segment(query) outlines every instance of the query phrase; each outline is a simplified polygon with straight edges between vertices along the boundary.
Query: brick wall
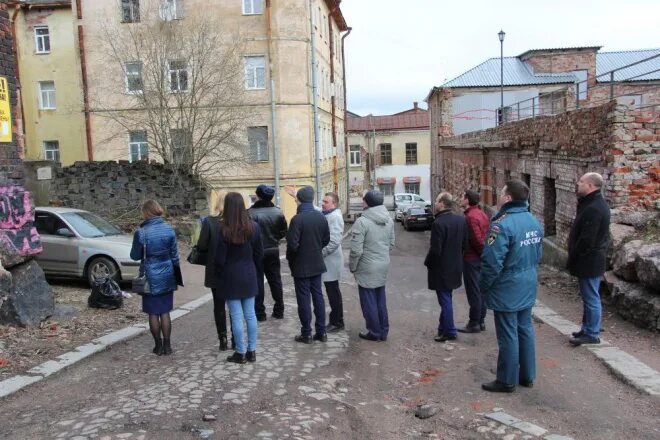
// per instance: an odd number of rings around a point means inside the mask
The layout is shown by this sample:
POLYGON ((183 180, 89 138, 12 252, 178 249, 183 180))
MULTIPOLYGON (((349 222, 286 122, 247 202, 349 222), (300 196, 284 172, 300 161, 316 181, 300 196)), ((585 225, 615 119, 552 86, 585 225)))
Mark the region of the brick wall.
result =
POLYGON ((23 179, 23 171, 22 164, 23 152, 21 147, 18 145, 21 119, 16 116, 20 114, 20 109, 18 105, 17 94, 17 86, 13 45, 13 36, 11 27, 8 7, 6 2, 0 2, 0 76, 6 77, 8 81, 12 115, 13 139, 12 143, 4 143, 0 144, 0 185, 7 185, 20 184, 23 179))
POLYGON ((606 182, 604 192, 612 207, 621 207, 627 209, 660 209, 660 164, 658 158, 660 151, 660 126, 657 116, 644 115, 639 111, 611 102, 605 105, 577 110, 555 116, 546 116, 505 124, 495 128, 456 136, 438 137, 438 147, 433 152, 436 167, 432 181, 438 184, 432 190, 434 194, 446 190, 458 196, 468 188, 479 188, 484 202, 492 205, 496 203, 497 192, 508 178, 518 178, 529 181, 531 210, 550 232, 556 231, 558 243, 565 246, 576 207, 575 183, 584 172, 593 171, 603 174, 606 182))

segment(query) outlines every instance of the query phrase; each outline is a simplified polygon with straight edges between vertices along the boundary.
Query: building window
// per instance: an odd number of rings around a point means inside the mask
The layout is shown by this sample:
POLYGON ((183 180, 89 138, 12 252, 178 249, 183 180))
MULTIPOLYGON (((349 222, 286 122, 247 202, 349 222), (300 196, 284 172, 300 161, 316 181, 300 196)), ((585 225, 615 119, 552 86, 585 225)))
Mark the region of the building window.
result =
POLYGON ((575 93, 579 92, 579 100, 586 100, 588 96, 588 70, 576 70, 572 72, 576 78, 576 87, 575 93))
POLYGON ((37 54, 45 54, 50 53, 50 41, 49 30, 48 26, 35 26, 34 28, 35 46, 37 54))
POLYGON ((417 163, 417 144, 415 143, 406 143, 405 147, 406 159, 406 165, 416 165, 417 163))
POLYGON ((131 62, 125 64, 125 77, 126 89, 127 93, 137 93, 143 91, 142 72, 142 62, 131 62))
POLYGON ((43 145, 44 151, 44 156, 45 160, 49 160, 59 162, 60 160, 59 141, 44 141, 43 145))
POLYGON ((187 62, 184 60, 172 60, 168 62, 169 71, 170 91, 173 93, 184 92, 188 90, 188 77, 187 62))
POLYGON ((129 161, 134 162, 142 160, 148 160, 148 149, 147 135, 146 131, 130 131, 129 134, 129 161))
POLYGON ((257 126, 255 127, 248 127, 248 139, 250 160, 255 161, 268 161, 268 127, 264 126, 257 126))
POLYGON ((243 0, 243 15, 257 15, 263 13, 263 0, 243 0))
POLYGON ((163 0, 160 7, 160 14, 161 18, 165 21, 169 21, 183 18, 183 0, 163 0))
POLYGON ((392 148, 391 144, 380 144, 380 161, 381 165, 391 165, 392 163, 392 148))
POLYGON ((122 22, 127 23, 135 23, 140 22, 140 7, 139 0, 121 0, 122 16, 122 22))
POLYGON ((170 132, 172 155, 172 160, 175 165, 188 164, 192 163, 192 136, 191 132, 185 129, 171 129, 170 132))
POLYGON ((265 89, 265 56, 248 56, 244 58, 245 76, 245 89, 265 89))
POLYGON ((418 183, 405 183, 405 192, 419 195, 420 191, 420 184, 418 183))
POLYGON ((394 185, 390 184, 381 184, 379 185, 379 189, 383 194, 385 196, 391 196, 394 194, 393 187, 394 189, 394 185))
POLYGON ((55 85, 53 81, 43 81, 39 83, 40 95, 39 93, 40 101, 40 109, 48 110, 56 108, 55 89, 55 85))
POLYGON ((361 149, 360 145, 352 145, 349 147, 350 151, 349 150, 350 158, 350 165, 353 166, 359 166, 361 163, 361 149))

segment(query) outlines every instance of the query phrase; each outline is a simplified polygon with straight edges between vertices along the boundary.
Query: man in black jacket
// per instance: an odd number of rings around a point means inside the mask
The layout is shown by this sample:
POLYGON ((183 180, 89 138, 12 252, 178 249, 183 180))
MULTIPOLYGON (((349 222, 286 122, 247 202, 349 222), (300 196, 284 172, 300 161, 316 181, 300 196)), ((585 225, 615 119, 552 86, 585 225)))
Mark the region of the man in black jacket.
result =
POLYGON ((251 218, 259 224, 264 251, 263 256, 263 270, 257 272, 259 293, 255 300, 255 311, 258 321, 266 321, 267 317, 264 301, 264 273, 268 282, 274 303, 272 317, 278 319, 282 319, 284 311, 283 292, 280 269, 279 246, 279 241, 286 236, 287 228, 287 222, 280 208, 276 207, 272 202, 275 191, 271 186, 259 185, 256 190, 257 200, 248 211, 251 218))
POLYGON ((599 293, 599 285, 606 268, 606 253, 609 239, 610 209, 602 194, 603 179, 601 174, 590 172, 582 176, 577 183, 577 194, 578 198, 577 213, 570 232, 568 250, 568 268, 571 274, 578 277, 580 291, 583 301, 583 316, 581 329, 573 334, 570 343, 575 346, 600 343, 599 334, 601 325, 602 309, 599 293))
POLYGON ((306 186, 297 191, 296 200, 298 204, 297 214, 292 218, 287 235, 287 248, 286 255, 294 281, 299 316, 301 323, 301 334, 295 337, 295 341, 309 344, 316 340, 323 342, 327 341, 325 319, 325 305, 322 290, 322 274, 327 271, 323 258, 322 250, 330 242, 330 234, 328 222, 322 213, 316 210, 313 204, 314 196, 314 191, 312 187, 306 186), (314 305, 315 325, 316 334, 312 337, 311 320, 312 316, 310 298, 314 305))
POLYGON ((424 263, 428 270, 428 288, 436 291, 441 310, 437 335, 434 341, 443 342, 457 339, 457 330, 454 323, 453 314, 452 291, 462 285, 461 278, 463 266, 463 252, 467 248, 468 240, 467 224, 464 216, 454 214, 452 210, 454 203, 452 196, 445 192, 437 196, 435 203, 436 216, 431 229, 430 247, 424 263))

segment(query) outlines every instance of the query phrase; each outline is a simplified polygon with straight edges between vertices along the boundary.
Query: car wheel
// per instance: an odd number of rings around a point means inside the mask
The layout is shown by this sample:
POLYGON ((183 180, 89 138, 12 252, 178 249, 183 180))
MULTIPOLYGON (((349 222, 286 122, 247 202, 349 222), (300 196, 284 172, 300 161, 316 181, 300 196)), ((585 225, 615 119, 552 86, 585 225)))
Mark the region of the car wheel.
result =
POLYGON ((86 277, 90 286, 93 284, 94 280, 98 278, 109 277, 118 282, 120 281, 120 273, 116 264, 110 259, 106 257, 94 257, 87 266, 86 277))

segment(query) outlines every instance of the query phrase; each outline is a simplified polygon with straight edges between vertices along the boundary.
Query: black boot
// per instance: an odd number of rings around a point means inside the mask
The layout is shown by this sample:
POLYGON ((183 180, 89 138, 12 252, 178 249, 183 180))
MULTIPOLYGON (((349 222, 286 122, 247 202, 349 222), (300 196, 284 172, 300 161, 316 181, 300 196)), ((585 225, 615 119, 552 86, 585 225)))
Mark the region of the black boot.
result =
POLYGON ((161 338, 154 338, 155 344, 155 346, 153 350, 152 351, 154 354, 159 355, 159 356, 163 354, 163 342, 161 338))
POLYGON ((219 337, 219 350, 222 351, 226 351, 228 348, 228 343, 226 331, 225 333, 221 333, 219 337))
POLYGON ((247 361, 245 356, 246 355, 235 352, 231 356, 227 357, 227 361, 230 362, 241 364, 245 364, 247 361))
POLYGON ((173 351, 170 344, 170 339, 166 338, 164 338, 163 341, 163 345, 162 354, 164 355, 168 355, 172 354, 173 351))
POLYGON ((256 362, 256 351, 247 351, 245 356, 248 363, 249 362, 256 362))

